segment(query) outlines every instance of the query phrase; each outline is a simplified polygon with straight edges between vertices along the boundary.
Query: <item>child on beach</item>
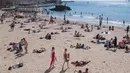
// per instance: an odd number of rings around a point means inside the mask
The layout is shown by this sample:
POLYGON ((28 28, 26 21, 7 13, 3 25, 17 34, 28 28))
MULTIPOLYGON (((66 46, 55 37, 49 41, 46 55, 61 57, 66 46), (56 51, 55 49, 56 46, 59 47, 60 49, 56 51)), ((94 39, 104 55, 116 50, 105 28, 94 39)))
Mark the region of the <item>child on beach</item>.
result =
POLYGON ((64 57, 64 62, 62 68, 63 69, 64 68, 64 64, 67 63, 67 67, 69 68, 69 60, 70 56, 69 58, 69 53, 67 53, 67 49, 66 48, 63 55, 64 57))
POLYGON ((55 49, 56 48, 52 47, 51 58, 50 66, 49 69, 54 68, 54 64, 56 59, 55 53, 55 49))

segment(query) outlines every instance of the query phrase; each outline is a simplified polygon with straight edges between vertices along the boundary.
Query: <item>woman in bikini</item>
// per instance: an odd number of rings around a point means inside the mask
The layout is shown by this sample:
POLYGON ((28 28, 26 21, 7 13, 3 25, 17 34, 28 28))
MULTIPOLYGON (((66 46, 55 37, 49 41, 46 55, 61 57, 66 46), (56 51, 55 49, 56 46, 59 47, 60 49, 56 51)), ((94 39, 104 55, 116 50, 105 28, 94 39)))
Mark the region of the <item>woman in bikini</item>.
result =
POLYGON ((54 65, 56 58, 55 53, 55 49, 56 48, 52 47, 51 58, 50 66, 49 69, 53 68, 54 66, 54 65))
POLYGON ((67 53, 67 49, 66 48, 63 55, 64 57, 64 62, 62 68, 63 69, 64 68, 64 64, 67 63, 67 67, 69 68, 69 53, 67 53))

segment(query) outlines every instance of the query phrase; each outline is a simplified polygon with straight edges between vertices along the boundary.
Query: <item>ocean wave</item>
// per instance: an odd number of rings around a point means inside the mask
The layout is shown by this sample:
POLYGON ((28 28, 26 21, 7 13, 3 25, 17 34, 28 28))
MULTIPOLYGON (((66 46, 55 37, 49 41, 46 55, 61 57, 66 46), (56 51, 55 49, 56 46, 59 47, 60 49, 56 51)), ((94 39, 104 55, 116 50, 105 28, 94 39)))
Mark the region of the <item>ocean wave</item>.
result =
MULTIPOLYGON (((99 22, 98 18, 97 20, 96 17, 87 15, 85 15, 82 17, 79 15, 74 15, 72 16, 67 16, 67 19, 75 21, 81 21, 93 24, 98 24, 99 22)), ((122 21, 116 20, 109 20, 108 23, 108 25, 118 26, 123 27, 124 26, 122 21)), ((106 25, 107 24, 107 20, 103 20, 103 24, 106 25)), ((127 23, 126 21, 125 26, 126 26, 130 25, 130 22, 127 23)), ((55 16, 57 17, 64 18, 60 16, 59 16, 55 16)))
POLYGON ((130 3, 129 2, 121 1, 116 2, 112 1, 110 2, 98 2, 99 4, 108 5, 130 5, 130 3))

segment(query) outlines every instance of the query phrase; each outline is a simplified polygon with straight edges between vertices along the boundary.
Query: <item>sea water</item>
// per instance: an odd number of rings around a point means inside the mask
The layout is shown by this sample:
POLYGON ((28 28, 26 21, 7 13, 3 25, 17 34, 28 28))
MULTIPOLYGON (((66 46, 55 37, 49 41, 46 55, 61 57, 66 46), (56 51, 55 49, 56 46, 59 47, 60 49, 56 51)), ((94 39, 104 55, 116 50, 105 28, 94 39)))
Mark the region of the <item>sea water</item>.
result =
MULTIPOLYGON (((69 2, 65 4, 70 7, 71 7, 72 10, 71 11, 57 12, 52 12, 51 15, 56 16, 62 18, 64 17, 64 14, 66 14, 66 18, 69 19, 77 21, 82 21, 94 24, 98 24, 99 22, 99 18, 98 20, 99 15, 103 15, 103 24, 106 25, 107 25, 107 21, 106 20, 108 16, 108 25, 123 26, 125 26, 130 25, 130 3, 128 2, 118 2, 120 1, 116 2, 99 2, 89 1, 91 2, 85 1, 76 1, 74 2, 69 2), (123 25, 123 20, 125 21, 125 25, 123 25), (82 15, 81 17, 81 13, 82 11, 82 15)), ((48 9, 52 8, 54 7, 45 7, 48 9)))

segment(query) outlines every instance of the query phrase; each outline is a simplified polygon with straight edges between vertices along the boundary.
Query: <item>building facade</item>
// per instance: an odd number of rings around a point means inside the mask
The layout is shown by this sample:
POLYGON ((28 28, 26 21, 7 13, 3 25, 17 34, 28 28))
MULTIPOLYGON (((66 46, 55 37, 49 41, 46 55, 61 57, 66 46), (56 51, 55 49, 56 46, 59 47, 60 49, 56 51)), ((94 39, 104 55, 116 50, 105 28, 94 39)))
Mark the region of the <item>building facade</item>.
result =
POLYGON ((26 4, 37 3, 48 2, 46 3, 50 2, 55 3, 60 3, 62 1, 60 0, 0 0, 0 8, 5 7, 10 4, 26 4))

